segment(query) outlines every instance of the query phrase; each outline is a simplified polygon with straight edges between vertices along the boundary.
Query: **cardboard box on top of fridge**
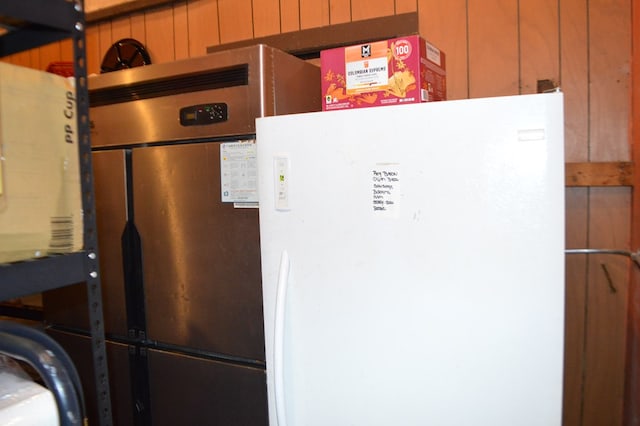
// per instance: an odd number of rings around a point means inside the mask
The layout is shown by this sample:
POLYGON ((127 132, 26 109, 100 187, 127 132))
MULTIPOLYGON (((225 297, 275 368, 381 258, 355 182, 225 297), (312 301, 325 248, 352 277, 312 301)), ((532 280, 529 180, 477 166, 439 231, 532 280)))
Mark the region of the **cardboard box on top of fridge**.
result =
POLYGON ((323 111, 364 107, 446 100, 446 74, 445 53, 418 35, 409 36, 321 51, 321 71, 322 79, 323 111))
POLYGON ((5 63, 0 63, 0 264, 58 253, 65 253, 80 250, 83 245, 83 228, 78 146, 75 90, 73 80, 53 74, 5 63))

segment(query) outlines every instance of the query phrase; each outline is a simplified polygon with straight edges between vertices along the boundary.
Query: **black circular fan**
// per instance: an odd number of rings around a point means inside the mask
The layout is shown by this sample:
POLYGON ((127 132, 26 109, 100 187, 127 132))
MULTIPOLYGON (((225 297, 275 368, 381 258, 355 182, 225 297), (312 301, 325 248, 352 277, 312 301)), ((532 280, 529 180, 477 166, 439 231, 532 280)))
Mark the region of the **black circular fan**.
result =
POLYGON ((129 38, 125 38, 118 41, 113 44, 106 53, 101 64, 101 73, 105 73, 125 69, 151 64, 151 59, 145 47, 137 40, 129 38))

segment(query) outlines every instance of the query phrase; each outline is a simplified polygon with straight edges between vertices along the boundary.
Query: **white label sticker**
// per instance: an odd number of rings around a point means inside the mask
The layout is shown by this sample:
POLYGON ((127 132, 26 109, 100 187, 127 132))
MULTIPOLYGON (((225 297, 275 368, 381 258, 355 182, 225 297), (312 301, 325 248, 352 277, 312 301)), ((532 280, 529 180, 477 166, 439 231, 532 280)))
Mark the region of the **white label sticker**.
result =
POLYGON ((439 66, 441 66, 441 53, 439 49, 429 43, 426 43, 427 51, 427 58, 431 61, 439 66))
POLYGON ((382 58, 371 58, 366 60, 351 62, 345 64, 346 72, 346 83, 347 93, 356 93, 362 90, 371 91, 375 88, 385 88, 389 85, 388 70, 387 66, 388 62, 386 57, 382 58))
POLYGON ((257 176, 257 150, 255 140, 248 140, 239 142, 221 143, 220 148, 221 174, 221 198, 222 202, 246 203, 258 201, 257 176))
POLYGON ((399 207, 401 175, 399 168, 399 164, 391 163, 378 163, 372 170, 371 178, 372 184, 372 208, 374 215, 385 217, 397 217, 399 213, 399 207))

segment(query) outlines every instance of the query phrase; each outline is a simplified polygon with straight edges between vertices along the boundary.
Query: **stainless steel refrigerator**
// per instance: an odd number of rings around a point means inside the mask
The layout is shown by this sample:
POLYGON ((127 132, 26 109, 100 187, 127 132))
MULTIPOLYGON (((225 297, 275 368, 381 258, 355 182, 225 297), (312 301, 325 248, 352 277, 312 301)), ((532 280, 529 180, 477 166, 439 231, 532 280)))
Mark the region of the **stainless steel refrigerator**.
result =
POLYGON ((257 120, 262 265, 270 424, 274 426, 387 425, 420 426, 425 425, 560 426, 562 419, 564 308, 564 179, 563 95, 556 93, 440 102, 261 118, 257 120))
MULTIPOLYGON (((259 45, 166 64, 158 64, 105 74, 89 79, 98 233, 114 422, 119 425, 175 425, 179 424, 250 425, 267 424, 267 409, 258 216, 255 160, 255 117, 320 110, 319 68, 268 46, 259 45)), ((44 309, 50 332, 67 348, 82 371, 90 371, 91 363, 84 299, 80 287, 51 292, 44 296, 44 309)), ((92 375, 86 374, 85 387, 90 394, 92 375)))

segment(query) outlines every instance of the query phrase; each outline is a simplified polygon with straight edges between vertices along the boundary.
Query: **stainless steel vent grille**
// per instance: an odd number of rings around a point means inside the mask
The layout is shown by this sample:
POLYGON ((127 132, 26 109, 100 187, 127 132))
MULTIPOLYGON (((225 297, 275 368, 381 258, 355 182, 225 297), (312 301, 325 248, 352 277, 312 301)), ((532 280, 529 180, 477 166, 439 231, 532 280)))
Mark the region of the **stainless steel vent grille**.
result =
POLYGON ((248 85, 248 65, 244 64, 236 67, 205 72, 171 77, 129 84, 123 86, 111 87, 103 89, 89 90, 90 107, 94 107, 165 96, 237 86, 248 85))

